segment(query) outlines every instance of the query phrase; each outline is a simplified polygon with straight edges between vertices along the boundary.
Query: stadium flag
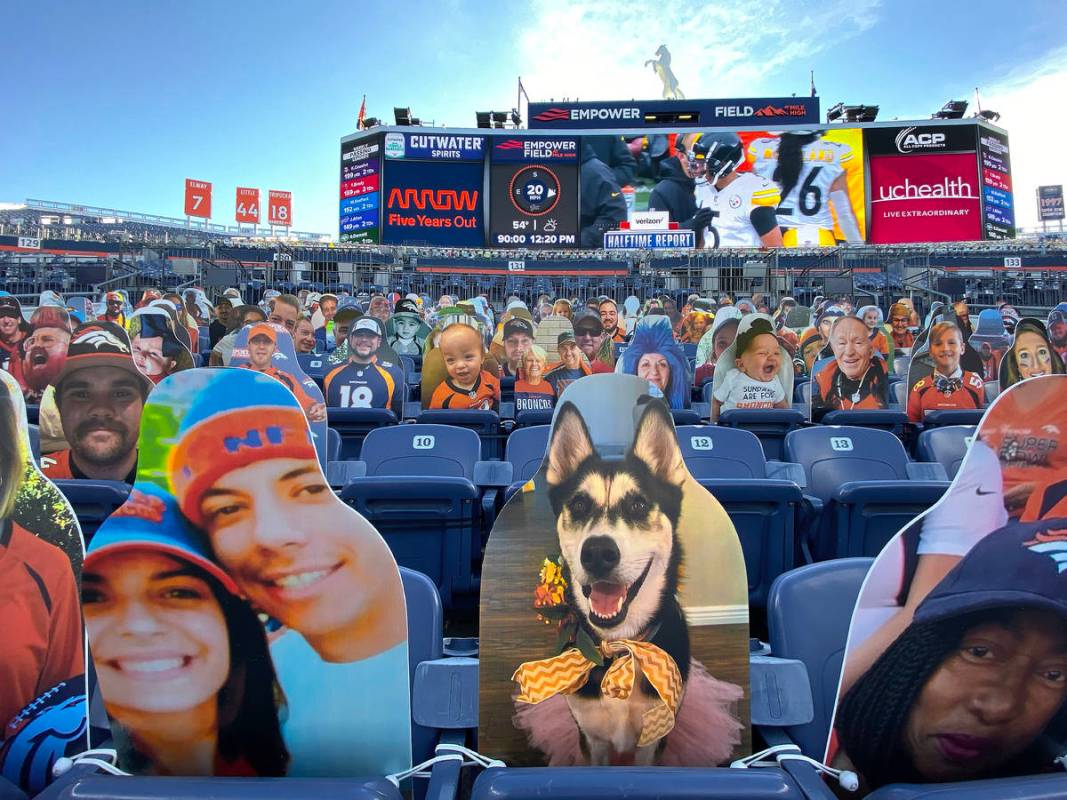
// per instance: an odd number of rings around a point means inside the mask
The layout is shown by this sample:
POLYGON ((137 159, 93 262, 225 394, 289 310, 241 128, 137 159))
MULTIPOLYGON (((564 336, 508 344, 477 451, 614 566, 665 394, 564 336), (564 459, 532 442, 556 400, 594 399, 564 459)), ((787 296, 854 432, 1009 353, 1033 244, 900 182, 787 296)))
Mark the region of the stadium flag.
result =
POLYGON ((268 190, 269 204, 268 223, 273 226, 279 226, 290 227, 292 224, 292 197, 291 192, 274 190, 268 190))
POLYGON ((816 87, 814 81, 814 74, 812 69, 810 72, 810 95, 813 99, 816 95, 816 87))
POLYGON ((260 224, 260 190, 255 188, 236 187, 235 221, 239 223, 260 224))
POLYGON ((212 183, 186 178, 185 183, 185 190, 184 205, 185 215, 191 217, 200 217, 206 219, 211 218, 212 183))
POLYGON ((365 105, 366 97, 364 93, 362 100, 361 105, 359 109, 357 120, 357 129, 360 130, 364 129, 365 111, 365 105))

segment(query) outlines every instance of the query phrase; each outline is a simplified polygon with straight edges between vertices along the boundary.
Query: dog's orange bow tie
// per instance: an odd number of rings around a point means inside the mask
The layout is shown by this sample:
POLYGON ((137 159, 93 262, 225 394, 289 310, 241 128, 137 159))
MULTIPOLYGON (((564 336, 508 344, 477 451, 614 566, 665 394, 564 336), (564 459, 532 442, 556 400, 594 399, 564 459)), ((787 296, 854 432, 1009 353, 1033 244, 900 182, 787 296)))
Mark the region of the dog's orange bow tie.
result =
MULTIPOLYGON (((604 656, 614 658, 600 684, 603 696, 626 700, 635 687, 637 667, 655 690, 661 700, 644 714, 638 746, 646 746, 667 735, 673 728, 683 689, 681 675, 675 662, 664 650, 647 642, 631 640, 617 640, 600 644, 600 649, 604 656)), ((521 664, 511 678, 519 684, 520 692, 517 698, 520 702, 536 704, 557 694, 572 694, 584 686, 596 663, 588 659, 576 648, 570 648, 555 657, 521 664)))

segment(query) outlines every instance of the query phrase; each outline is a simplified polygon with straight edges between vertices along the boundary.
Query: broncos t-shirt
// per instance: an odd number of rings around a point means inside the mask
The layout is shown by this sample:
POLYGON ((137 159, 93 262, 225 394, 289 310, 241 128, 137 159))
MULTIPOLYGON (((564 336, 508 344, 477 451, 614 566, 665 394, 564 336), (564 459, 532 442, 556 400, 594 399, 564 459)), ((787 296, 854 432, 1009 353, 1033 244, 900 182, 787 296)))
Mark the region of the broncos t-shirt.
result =
POLYGON ((516 381, 514 389, 515 393, 515 412, 539 410, 550 410, 554 408, 556 397, 555 392, 547 380, 542 379, 539 383, 535 385, 521 379, 516 381))
POLYGON ((499 411, 500 389, 498 380, 488 372, 482 370, 474 386, 469 389, 458 387, 448 378, 441 382, 432 394, 428 409, 479 410, 499 411))
MULTIPOLYGON (((72 461, 70 449, 67 449, 43 455, 41 459, 41 470, 49 479, 85 479, 89 477, 72 461)), ((133 468, 123 479, 127 484, 135 484, 137 471, 135 462, 133 468)))
POLYGON ((6 519, 0 526, 0 611, 4 626, 4 656, 0 660, 0 737, 4 727, 29 703, 50 688, 85 671, 80 601, 74 575, 69 559, 63 551, 6 519))
POLYGON ((402 411, 404 379, 402 371, 390 362, 376 361, 368 364, 348 363, 334 369, 324 379, 324 393, 327 406, 338 408, 373 408, 392 409, 399 415, 402 411))
POLYGON ((761 409, 772 408, 785 399, 785 388, 777 375, 769 381, 761 381, 751 377, 739 369, 733 369, 726 375, 718 389, 714 393, 714 398, 720 402, 724 410, 736 408, 747 409, 761 409))

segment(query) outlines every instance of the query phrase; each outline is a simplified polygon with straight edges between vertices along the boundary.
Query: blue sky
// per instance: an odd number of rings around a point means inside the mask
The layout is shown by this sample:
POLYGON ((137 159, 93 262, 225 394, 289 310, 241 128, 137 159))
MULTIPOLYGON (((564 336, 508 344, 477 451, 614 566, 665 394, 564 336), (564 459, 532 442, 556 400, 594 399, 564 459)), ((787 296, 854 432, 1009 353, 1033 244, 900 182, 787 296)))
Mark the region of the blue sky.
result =
POLYGON ((659 97, 659 83, 644 63, 663 42, 670 47, 681 87, 688 97, 731 97, 806 94, 812 68, 824 109, 840 100, 881 104, 881 119, 926 117, 951 97, 973 100, 974 86, 981 87, 984 105, 1001 111, 1011 142, 1020 223, 1033 225, 1033 191, 1037 183, 1067 183, 1064 95, 1067 91, 1067 4, 1058 0, 972 0, 771 0, 658 4, 584 0, 481 2, 204 2, 11 2, 5 7, 0 46, 6 64, 0 132, 0 202, 36 197, 181 217, 183 179, 189 176, 214 182, 215 222, 231 223, 235 185, 292 190, 295 228, 336 234, 338 140, 354 130, 360 98, 366 93, 368 114, 391 120, 393 105, 408 105, 423 119, 472 128, 475 110, 512 107, 519 74, 532 99, 659 97))

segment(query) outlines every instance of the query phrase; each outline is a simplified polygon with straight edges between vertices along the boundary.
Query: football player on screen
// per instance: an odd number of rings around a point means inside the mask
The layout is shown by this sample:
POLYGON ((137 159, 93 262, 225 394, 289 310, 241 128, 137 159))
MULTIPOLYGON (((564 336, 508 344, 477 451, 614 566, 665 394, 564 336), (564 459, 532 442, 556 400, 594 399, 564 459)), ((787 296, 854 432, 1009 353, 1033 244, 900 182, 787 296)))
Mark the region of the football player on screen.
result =
POLYGON ((783 239, 775 213, 780 200, 779 190, 773 182, 750 172, 740 173, 735 168, 744 161, 744 150, 739 137, 729 132, 691 134, 678 138, 676 146, 687 153, 693 173, 703 176, 696 181, 695 192, 697 207, 711 209, 712 219, 703 236, 704 247, 782 247, 783 239))
POLYGON ((860 244, 863 240, 853 209, 847 183, 846 167, 855 158, 849 144, 825 140, 821 131, 802 131, 755 139, 749 144, 748 153, 753 162, 753 172, 774 181, 781 189, 781 202, 776 213, 786 247, 817 246, 833 246, 837 244, 834 228, 834 214, 847 242, 860 244))

